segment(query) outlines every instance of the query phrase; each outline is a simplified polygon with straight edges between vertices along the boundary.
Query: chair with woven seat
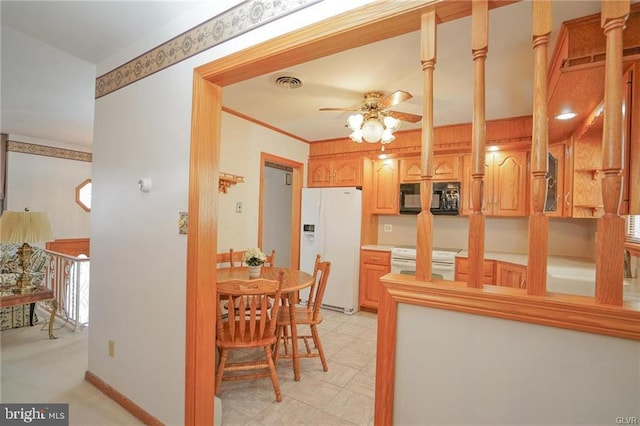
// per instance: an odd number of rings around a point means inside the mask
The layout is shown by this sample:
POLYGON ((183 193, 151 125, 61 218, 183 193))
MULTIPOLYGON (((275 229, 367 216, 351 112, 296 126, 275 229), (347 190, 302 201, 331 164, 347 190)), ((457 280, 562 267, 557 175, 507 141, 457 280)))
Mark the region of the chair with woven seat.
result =
MULTIPOLYGON (((324 320, 320 311, 331 267, 331 262, 325 261, 320 261, 320 256, 317 256, 314 274, 314 282, 310 289, 308 300, 304 306, 295 306, 295 317, 296 325, 308 325, 310 328, 310 334, 298 334, 298 339, 303 341, 305 346, 306 352, 300 351, 298 355, 301 358, 320 357, 324 372, 328 371, 328 368, 318 330, 317 326, 324 320), (309 340, 312 340, 314 351, 309 340)), ((277 362, 280 357, 287 358, 291 358, 292 355, 289 350, 288 343, 292 337, 288 330, 291 326, 291 316, 288 308, 283 306, 278 314, 277 321, 276 344, 274 350, 274 360, 277 362), (280 354, 280 341, 282 340, 284 348, 284 354, 280 354)))
POLYGON ((215 383, 215 394, 219 393, 221 382, 262 378, 267 377, 271 378, 277 402, 283 401, 273 358, 272 349, 276 339, 275 335, 276 321, 280 305, 274 302, 269 309, 269 298, 280 299, 284 271, 281 271, 277 281, 260 279, 252 280, 237 280, 218 283, 216 298, 217 308, 216 335, 216 345, 219 351, 219 358, 215 383), (264 358, 240 362, 229 362, 229 351, 249 348, 262 348, 264 352, 264 358), (238 315, 235 310, 224 311, 228 315, 223 315, 223 305, 231 306, 236 304, 239 308, 239 312, 245 312, 245 315, 238 315), (245 373, 251 370, 259 370, 254 373, 245 373))

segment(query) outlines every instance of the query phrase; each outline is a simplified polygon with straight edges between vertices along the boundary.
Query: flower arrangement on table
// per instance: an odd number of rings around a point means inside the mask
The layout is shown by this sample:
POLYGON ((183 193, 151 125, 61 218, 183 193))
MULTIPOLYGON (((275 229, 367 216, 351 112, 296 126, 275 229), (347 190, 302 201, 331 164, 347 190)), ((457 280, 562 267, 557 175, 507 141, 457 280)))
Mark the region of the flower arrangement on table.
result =
POLYGON ((263 265, 267 258, 265 254, 261 252, 260 248, 250 248, 245 251, 243 258, 244 263, 248 266, 259 266, 263 265))

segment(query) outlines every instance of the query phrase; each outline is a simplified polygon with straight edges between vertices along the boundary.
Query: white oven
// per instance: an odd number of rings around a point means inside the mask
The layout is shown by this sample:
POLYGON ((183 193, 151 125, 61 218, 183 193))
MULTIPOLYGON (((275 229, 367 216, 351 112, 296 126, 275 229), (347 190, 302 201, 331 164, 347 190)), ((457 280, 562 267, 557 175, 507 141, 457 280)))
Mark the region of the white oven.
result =
MULTIPOLYGON (((416 246, 397 246, 392 249, 391 254, 391 272, 400 274, 415 275, 416 271, 416 246)), ((446 280, 454 280, 455 276, 455 256, 459 250, 455 249, 432 249, 432 274, 439 278, 440 276, 446 280)))

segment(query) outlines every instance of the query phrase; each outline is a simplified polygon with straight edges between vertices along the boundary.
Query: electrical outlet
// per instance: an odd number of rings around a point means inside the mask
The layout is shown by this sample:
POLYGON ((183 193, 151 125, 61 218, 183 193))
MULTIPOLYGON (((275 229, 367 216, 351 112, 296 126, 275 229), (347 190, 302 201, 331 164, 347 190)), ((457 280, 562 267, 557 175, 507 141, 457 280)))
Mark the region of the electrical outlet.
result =
POLYGON ((242 207, 243 209, 242 203, 243 202, 236 202, 236 213, 242 213, 242 207))
POLYGON ((108 343, 108 355, 113 358, 115 357, 115 344, 113 340, 109 340, 108 343))
POLYGON ((384 232, 392 232, 392 225, 390 224, 384 224, 383 229, 384 232))

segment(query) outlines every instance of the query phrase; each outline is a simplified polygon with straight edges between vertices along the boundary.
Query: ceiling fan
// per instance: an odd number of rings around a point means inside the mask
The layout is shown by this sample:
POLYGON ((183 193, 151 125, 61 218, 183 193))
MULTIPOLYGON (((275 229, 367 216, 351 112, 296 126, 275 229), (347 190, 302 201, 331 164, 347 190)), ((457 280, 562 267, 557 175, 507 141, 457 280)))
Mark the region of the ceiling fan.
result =
POLYGON ((384 144, 391 142, 395 137, 391 134, 399 128, 400 121, 407 121, 413 123, 420 121, 422 117, 418 115, 390 110, 389 108, 412 98, 411 94, 405 91, 398 90, 384 97, 383 91, 370 91, 364 93, 364 98, 358 107, 344 108, 320 108, 320 111, 353 111, 358 112, 349 117, 347 125, 353 132, 350 136, 352 140, 360 143, 364 140, 371 143, 380 142, 384 144))

